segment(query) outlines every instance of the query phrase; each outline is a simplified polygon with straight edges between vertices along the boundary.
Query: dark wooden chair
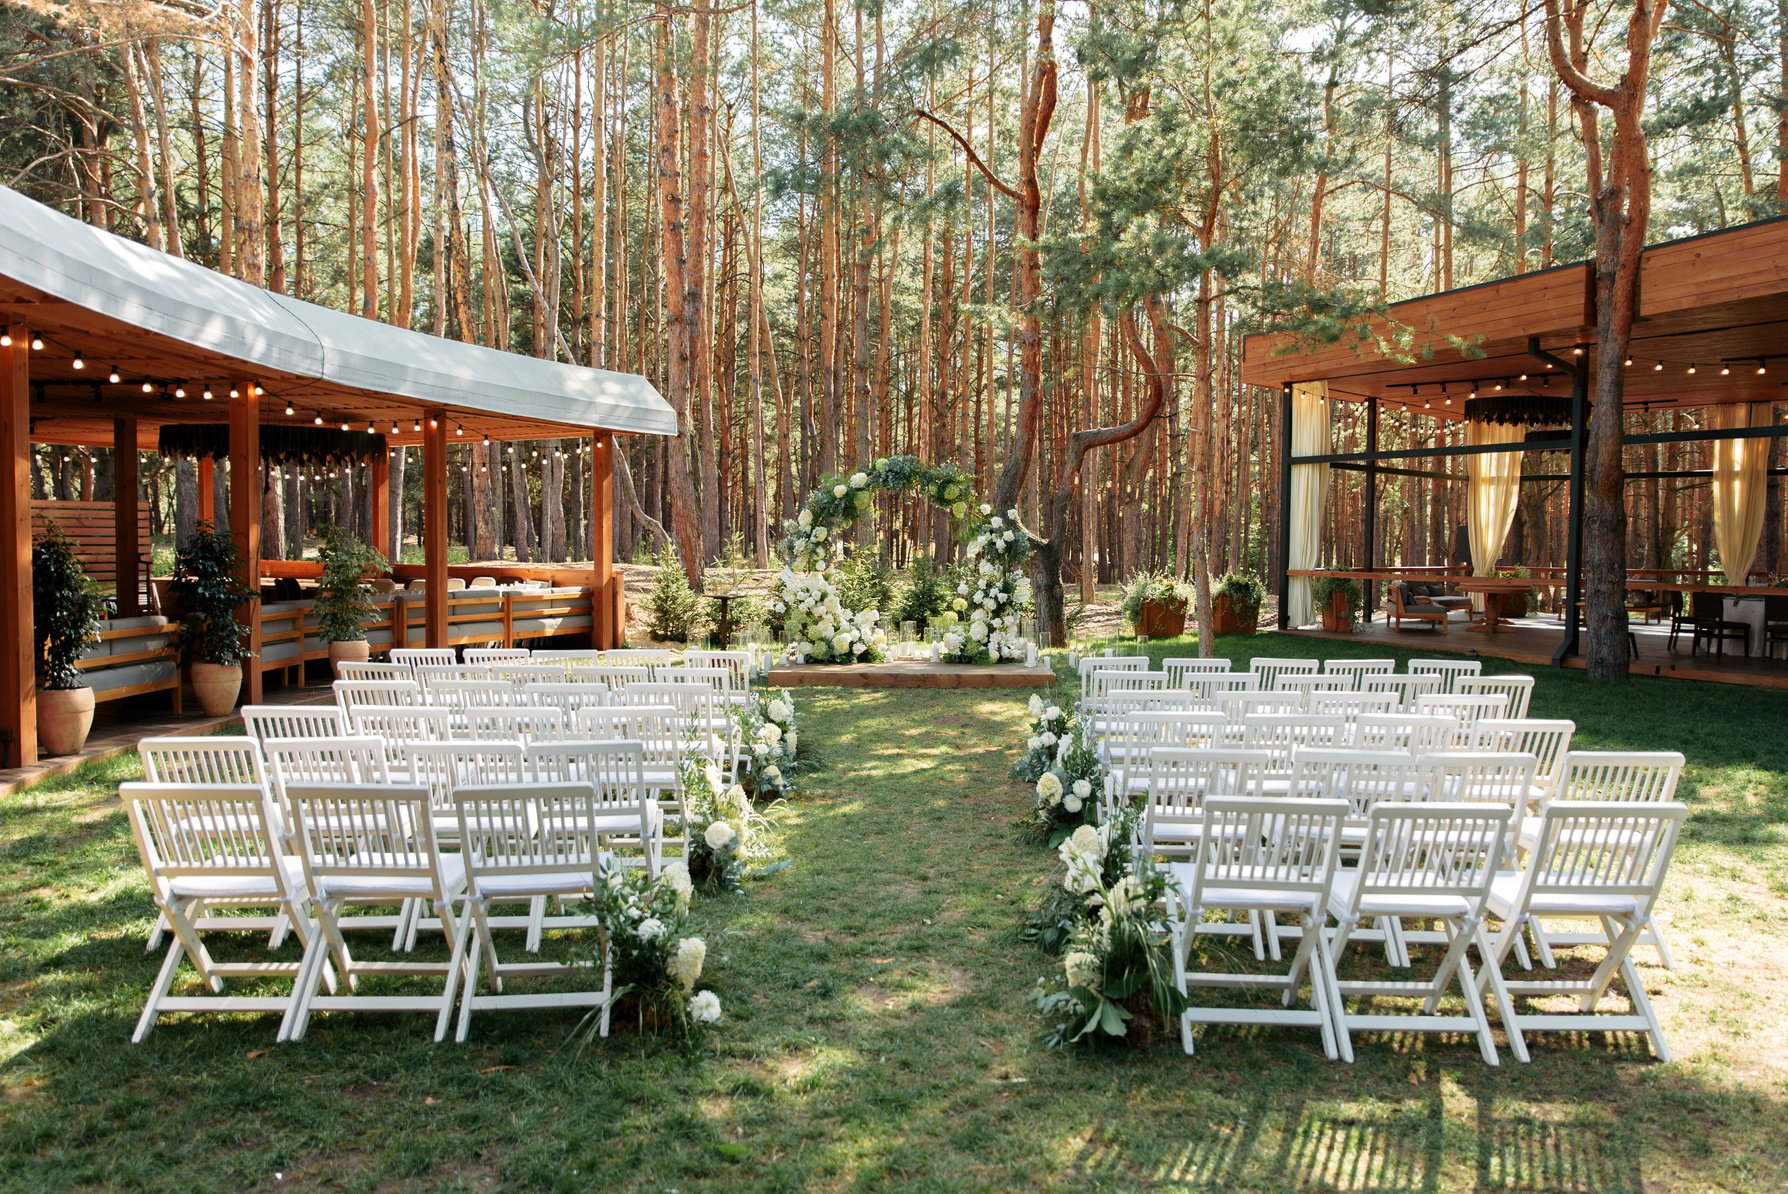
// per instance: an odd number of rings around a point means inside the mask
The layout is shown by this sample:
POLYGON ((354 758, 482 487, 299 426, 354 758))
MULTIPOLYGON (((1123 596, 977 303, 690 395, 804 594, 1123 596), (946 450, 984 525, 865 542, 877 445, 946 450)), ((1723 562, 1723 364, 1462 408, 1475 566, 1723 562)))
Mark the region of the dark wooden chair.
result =
POLYGON ((1705 642, 1712 653, 1717 649, 1718 657, 1723 657, 1725 643, 1730 640, 1736 640, 1744 645, 1745 656, 1749 657, 1749 624, 1724 618, 1723 597, 1717 593, 1698 592, 1691 595, 1691 609, 1693 621, 1692 654, 1705 642))
POLYGON ((1777 643, 1788 645, 1788 596, 1769 596, 1764 598, 1765 608, 1762 651, 1765 658, 1772 658, 1777 643))
POLYGON ((1662 593, 1664 611, 1669 620, 1668 650, 1675 652, 1678 634, 1687 630, 1693 637, 1694 621, 1693 616, 1685 607, 1682 591, 1669 590, 1662 593))

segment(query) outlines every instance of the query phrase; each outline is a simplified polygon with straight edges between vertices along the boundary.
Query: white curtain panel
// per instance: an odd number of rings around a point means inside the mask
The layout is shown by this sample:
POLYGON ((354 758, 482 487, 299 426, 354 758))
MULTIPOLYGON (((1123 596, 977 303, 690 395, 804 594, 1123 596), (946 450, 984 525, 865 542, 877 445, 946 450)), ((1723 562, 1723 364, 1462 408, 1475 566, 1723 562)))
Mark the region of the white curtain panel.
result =
MULTIPOLYGON (((1501 554, 1518 502, 1523 452, 1518 451, 1475 453, 1466 458, 1468 479, 1467 525, 1474 576, 1491 576, 1501 554)), ((1466 430, 1467 445, 1521 442, 1525 431, 1517 425, 1469 421, 1466 430)))
MULTIPOLYGON (((1744 584, 1755 557, 1763 526, 1767 489, 1767 462, 1770 440, 1758 439, 1713 440, 1713 517, 1716 542, 1724 575, 1732 585, 1744 584)), ((1713 429, 1727 430, 1769 425, 1773 417, 1771 404, 1730 403, 1709 407, 1709 421, 1713 429)))
MULTIPOLYGON (((1292 570, 1311 570, 1319 566, 1321 532, 1330 471, 1327 464, 1293 466, 1289 496, 1290 526, 1287 565, 1292 570)), ((1332 451, 1326 380, 1295 384, 1292 388, 1292 456, 1323 455, 1332 451)), ((1311 579, 1304 577, 1290 577, 1287 604, 1290 626, 1303 626, 1315 621, 1311 579)))

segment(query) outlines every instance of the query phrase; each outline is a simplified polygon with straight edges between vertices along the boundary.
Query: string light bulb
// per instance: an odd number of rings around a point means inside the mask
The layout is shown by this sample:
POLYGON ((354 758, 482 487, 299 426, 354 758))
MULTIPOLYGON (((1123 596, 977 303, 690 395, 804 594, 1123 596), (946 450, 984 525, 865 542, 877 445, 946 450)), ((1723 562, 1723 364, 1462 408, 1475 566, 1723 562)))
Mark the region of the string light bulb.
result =
POLYGON ((293 404, 289 401, 285 404, 284 413, 288 416, 292 416, 295 412, 293 404))
POLYGON ((1653 369, 1654 372, 1661 372, 1664 367, 1662 361, 1654 363, 1653 369))
POLYGON ((399 423, 394 418, 391 429, 391 434, 395 435, 400 434, 401 430, 399 423))
POLYGON ((0 347, 11 347, 13 343, 13 339, 9 332, 0 332, 0 347))
POLYGON ((487 446, 491 444, 491 440, 487 432, 483 437, 483 445, 487 446))
POLYGON ((1573 346, 1573 356, 1581 357, 1584 353, 1584 350, 1582 346, 1573 346))
POLYGON ((456 436, 464 436, 464 430, 463 426, 456 426, 455 431, 456 436))
POLYGON ((84 370, 85 366, 85 362, 81 355, 76 354, 71 362, 71 366, 74 370, 79 371, 84 370))
POLYGON ((1698 370, 1697 366, 1694 364, 1690 364, 1685 371, 1689 375, 1693 375, 1697 374, 1698 370))
POLYGON ((1720 370, 1720 376, 1729 376, 1731 371, 1729 366, 1722 366, 1720 370))
POLYGON ((141 388, 143 393, 153 393, 153 387, 152 383, 148 381, 143 381, 141 388))
POLYGON ((31 348, 35 351, 41 351, 44 347, 44 339, 39 335, 34 334, 30 342, 31 348))
POLYGON ((1632 357, 1626 357, 1623 362, 1623 366, 1630 367, 1633 363, 1632 357))
POLYGON ((109 382, 113 384, 118 384, 121 380, 121 376, 116 366, 113 366, 110 371, 108 377, 109 382))
POLYGON ((1757 376, 1764 376, 1767 372, 1767 368, 1765 364, 1760 361, 1755 372, 1757 376))
POLYGON ((345 432, 350 430, 350 425, 348 421, 344 420, 341 424, 341 430, 345 432))
POLYGON ((183 382, 176 382, 174 393, 175 398, 186 398, 186 391, 183 382))
POLYGON ((419 432, 422 430, 420 421, 418 418, 413 424, 412 431, 419 432))
POLYGON ((319 413, 314 416, 314 425, 321 426, 324 421, 322 415, 319 413))

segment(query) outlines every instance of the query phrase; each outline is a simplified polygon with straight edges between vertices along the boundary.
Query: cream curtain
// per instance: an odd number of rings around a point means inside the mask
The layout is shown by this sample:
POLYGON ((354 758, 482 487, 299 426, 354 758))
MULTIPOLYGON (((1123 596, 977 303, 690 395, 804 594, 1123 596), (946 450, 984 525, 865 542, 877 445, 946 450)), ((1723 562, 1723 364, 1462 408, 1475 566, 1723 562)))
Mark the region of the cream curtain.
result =
MULTIPOLYGON (((1770 440, 1760 439, 1713 440, 1712 490, 1714 531, 1722 568, 1730 584, 1743 585, 1755 557, 1763 526, 1767 487, 1767 462, 1770 440)), ((1730 403, 1709 407, 1709 421, 1713 429, 1727 430, 1769 425, 1773 418, 1771 404, 1730 403)))
MULTIPOLYGON (((1287 554, 1287 568, 1295 570, 1311 570, 1319 565, 1321 531, 1330 470, 1327 464, 1293 466, 1290 493, 1287 497, 1290 513, 1290 541, 1287 554)), ((1332 451, 1326 380, 1293 385, 1291 435, 1293 456, 1322 455, 1332 451)), ((1290 626, 1302 626, 1315 621, 1311 579, 1303 577, 1289 578, 1287 608, 1290 626)))
MULTIPOLYGON (((1491 576, 1501 554, 1518 502, 1523 452, 1517 451, 1476 453, 1467 457, 1468 492, 1467 499, 1467 526, 1474 576, 1491 576)), ((1524 428, 1509 424, 1472 421, 1466 425, 1467 445, 1519 442, 1524 436, 1524 428)))

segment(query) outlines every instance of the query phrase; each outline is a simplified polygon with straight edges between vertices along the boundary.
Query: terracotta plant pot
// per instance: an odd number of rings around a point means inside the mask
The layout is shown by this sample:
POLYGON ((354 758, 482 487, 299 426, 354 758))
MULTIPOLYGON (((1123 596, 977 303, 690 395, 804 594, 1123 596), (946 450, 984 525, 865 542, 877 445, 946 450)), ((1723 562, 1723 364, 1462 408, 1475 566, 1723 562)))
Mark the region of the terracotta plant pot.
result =
POLYGON ((1258 630, 1254 622, 1240 618, 1236 613, 1231 598, 1225 594, 1214 594, 1213 599, 1213 630, 1219 634, 1251 634, 1258 630))
POLYGON ((194 692, 205 714, 216 717, 229 714, 234 707, 241 688, 242 672, 240 665, 227 665, 207 663, 194 663, 190 671, 194 692))
POLYGON ((1329 595, 1329 603, 1321 610, 1321 622, 1326 631, 1338 633, 1352 633, 1355 628, 1353 619, 1348 615, 1346 594, 1335 592, 1329 595))
POLYGON ((370 656, 370 643, 363 639, 351 641, 331 641, 328 646, 328 654, 333 678, 340 678, 340 664, 344 662, 366 662, 370 656))
POLYGON ((36 696, 38 745, 43 756, 76 755, 83 749, 91 728, 95 706, 94 692, 89 686, 72 689, 38 689, 36 696))
POLYGON ((1187 607, 1183 605, 1171 605, 1153 600, 1143 602, 1137 625, 1138 633, 1150 639, 1178 637, 1184 633, 1187 607))

